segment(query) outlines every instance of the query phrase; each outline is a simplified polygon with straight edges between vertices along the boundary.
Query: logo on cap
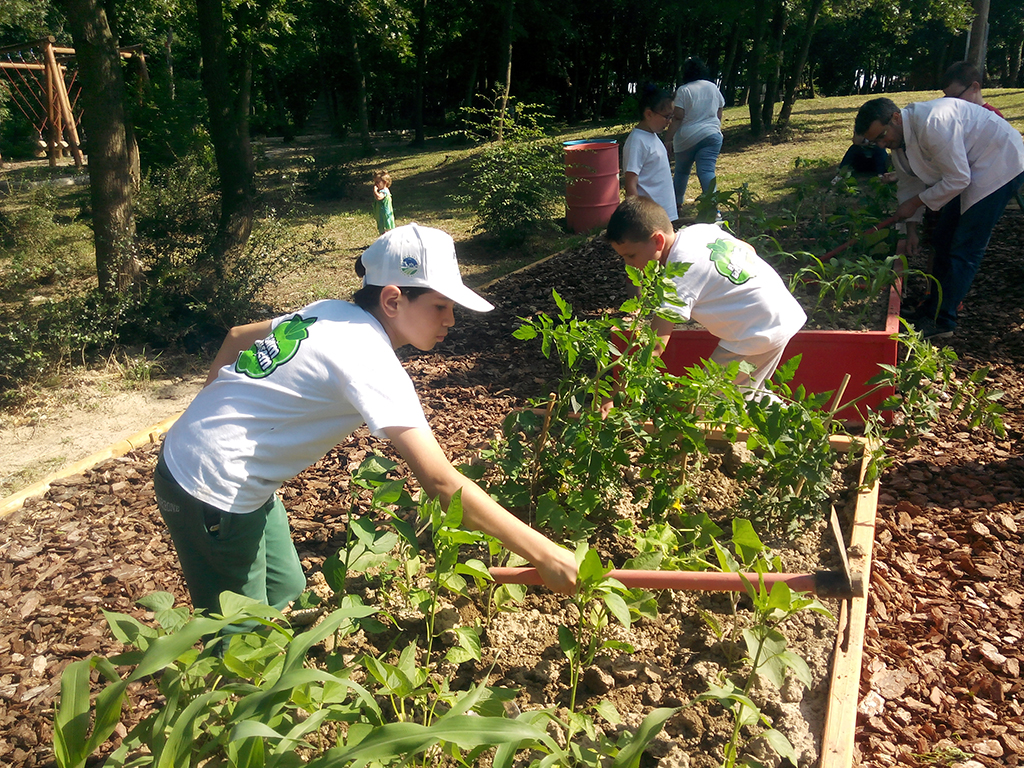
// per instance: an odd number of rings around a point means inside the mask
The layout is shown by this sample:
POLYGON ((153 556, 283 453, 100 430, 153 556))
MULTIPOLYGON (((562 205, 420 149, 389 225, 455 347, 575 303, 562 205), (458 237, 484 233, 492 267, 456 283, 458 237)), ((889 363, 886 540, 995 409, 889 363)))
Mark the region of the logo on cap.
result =
POLYGON ((412 276, 418 273, 420 266, 419 260, 416 257, 407 255, 402 258, 400 268, 401 272, 407 275, 412 276))

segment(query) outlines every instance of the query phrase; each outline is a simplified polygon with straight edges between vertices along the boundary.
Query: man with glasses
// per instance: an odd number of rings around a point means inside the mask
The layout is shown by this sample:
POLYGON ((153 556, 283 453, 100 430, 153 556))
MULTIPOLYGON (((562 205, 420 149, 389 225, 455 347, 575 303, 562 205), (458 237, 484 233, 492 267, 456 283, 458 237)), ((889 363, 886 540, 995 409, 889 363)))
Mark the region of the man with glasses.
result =
POLYGON ((945 98, 911 104, 901 110, 889 98, 875 98, 862 105, 855 120, 855 134, 860 142, 890 150, 897 178, 899 204, 894 215, 909 222, 906 249, 912 255, 919 252, 915 221, 920 221, 924 207, 940 212, 931 240, 936 250, 932 270, 941 290, 933 291, 911 319, 926 340, 950 337, 957 325, 957 308, 969 290, 981 262, 994 227, 1009 201, 1024 182, 1024 139, 1008 122, 975 104, 958 99, 945 98))

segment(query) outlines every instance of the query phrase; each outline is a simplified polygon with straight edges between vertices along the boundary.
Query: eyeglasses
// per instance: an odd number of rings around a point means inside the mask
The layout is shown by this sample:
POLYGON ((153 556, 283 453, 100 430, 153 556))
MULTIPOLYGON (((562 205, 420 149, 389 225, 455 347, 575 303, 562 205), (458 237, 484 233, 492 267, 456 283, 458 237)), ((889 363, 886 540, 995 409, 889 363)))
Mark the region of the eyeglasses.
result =
POLYGON ((877 147, 880 140, 884 140, 888 133, 889 129, 889 125, 887 121, 884 128, 872 139, 868 139, 865 135, 860 138, 860 145, 871 148, 877 147))
POLYGON ((656 113, 664 119, 669 121, 673 119, 674 115, 673 113, 663 114, 665 113, 656 113))
POLYGON ((951 97, 954 98, 959 98, 965 94, 972 87, 973 83, 972 84, 965 87, 955 96, 951 97))

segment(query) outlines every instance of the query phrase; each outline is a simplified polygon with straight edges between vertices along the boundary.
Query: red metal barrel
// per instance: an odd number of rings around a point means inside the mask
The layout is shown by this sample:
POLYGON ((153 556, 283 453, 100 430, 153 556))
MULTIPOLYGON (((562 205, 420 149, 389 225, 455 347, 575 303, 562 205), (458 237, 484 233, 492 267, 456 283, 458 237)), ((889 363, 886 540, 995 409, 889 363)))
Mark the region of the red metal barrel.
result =
POLYGON ((606 224, 620 201, 619 192, 619 160, 617 140, 578 140, 564 142, 566 183, 567 225, 575 233, 587 231, 606 224))

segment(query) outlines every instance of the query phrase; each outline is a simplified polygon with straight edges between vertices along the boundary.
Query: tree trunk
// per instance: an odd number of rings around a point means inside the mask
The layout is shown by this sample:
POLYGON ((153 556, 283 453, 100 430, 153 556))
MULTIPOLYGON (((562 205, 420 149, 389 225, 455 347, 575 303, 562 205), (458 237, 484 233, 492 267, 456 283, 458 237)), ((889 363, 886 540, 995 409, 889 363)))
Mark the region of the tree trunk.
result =
POLYGON ((765 95, 762 105, 762 120, 765 128, 771 128, 773 124, 774 106, 778 98, 780 82, 782 59, 783 42, 788 19, 785 3, 780 0, 776 5, 772 20, 770 35, 771 48, 768 57, 768 75, 765 88, 765 95))
POLYGON ((788 79, 784 101, 778 120, 778 125, 785 125, 789 122, 796 98, 796 94, 801 83, 802 76, 809 54, 809 50, 814 34, 817 19, 825 0, 812 0, 810 7, 808 8, 803 40, 799 51, 792 64, 788 79))
POLYGON ((202 57, 202 83, 208 106, 211 136, 218 170, 221 196, 221 209, 216 238, 210 253, 212 276, 219 281, 223 276, 228 259, 243 248, 251 234, 255 210, 255 169, 249 133, 249 114, 252 78, 252 48, 240 36, 235 48, 230 50, 222 0, 196 0, 198 25, 202 57))
POLYGON ((967 60, 978 69, 984 81, 987 50, 988 24, 990 4, 990 0, 973 0, 973 4, 976 14, 971 30, 970 46, 967 60))
POLYGON ((425 144, 424 117, 424 95, 426 64, 427 36, 427 0, 419 0, 418 7, 418 20, 416 36, 416 55, 414 127, 415 134, 412 146, 421 147, 425 144))
POLYGON ((174 33, 173 28, 169 24, 164 44, 165 62, 169 86, 169 96, 171 101, 174 101, 176 97, 176 88, 174 74, 174 66, 173 47, 174 33))
POLYGON ((1019 87, 1022 61, 1022 53, 1024 53, 1024 27, 1018 29, 1016 35, 1010 43, 1011 56, 1009 68, 1008 78, 1005 84, 1006 87, 1019 87))
POLYGON ((82 86, 83 120, 87 141, 97 274, 100 290, 110 294, 125 293, 141 274, 140 265, 134 254, 135 238, 132 192, 132 160, 129 143, 125 103, 125 87, 117 45, 103 8, 96 0, 57 0, 66 16, 75 46, 82 86))
POLYGON ((733 106, 736 100, 735 96, 739 57, 738 54, 741 25, 738 19, 733 25, 728 46, 725 62, 722 71, 722 77, 723 93, 727 106, 733 106))
POLYGON ((767 21, 767 0, 755 0, 755 7, 753 37, 753 42, 748 67, 749 71, 748 90, 748 111, 750 118, 751 133, 755 136, 763 136, 764 130, 761 108, 762 100, 762 89, 761 70, 763 58, 765 29, 767 21))
POLYGON ((357 89, 357 112, 358 116, 361 148, 363 156, 370 156, 373 152, 372 143, 370 137, 368 115, 368 102, 366 78, 359 47, 360 30, 356 13, 352 6, 347 4, 346 9, 348 40, 357 89))
POLYGON ((502 50, 504 55, 503 68, 503 83, 500 104, 500 114, 497 129, 497 140, 502 141, 504 134, 504 127, 510 91, 510 87, 512 63, 514 0, 506 0, 503 36, 503 45, 502 50))

